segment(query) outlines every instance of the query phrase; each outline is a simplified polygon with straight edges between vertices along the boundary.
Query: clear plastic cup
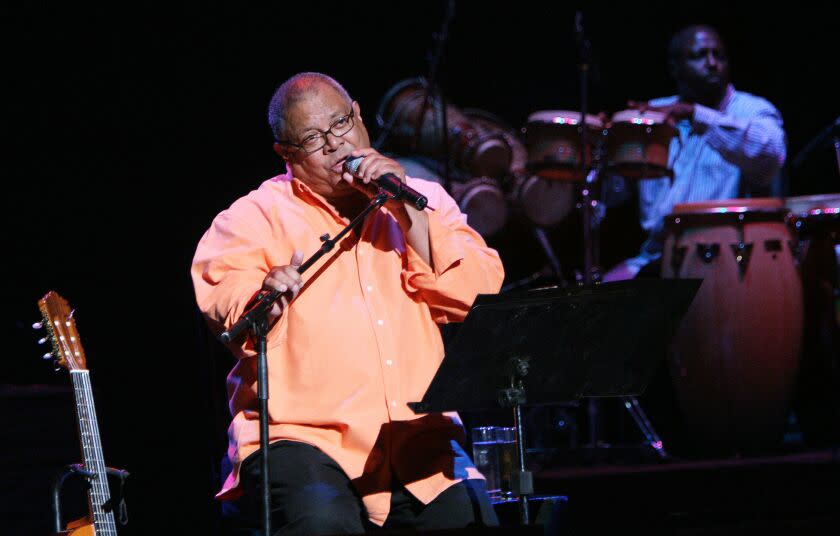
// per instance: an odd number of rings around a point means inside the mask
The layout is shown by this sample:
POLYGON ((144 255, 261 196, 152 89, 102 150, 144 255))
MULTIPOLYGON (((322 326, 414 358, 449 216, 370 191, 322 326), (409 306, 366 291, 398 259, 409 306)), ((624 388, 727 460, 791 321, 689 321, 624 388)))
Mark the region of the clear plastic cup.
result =
POLYGON ((486 487, 489 494, 498 494, 501 489, 500 485, 501 481, 500 464, 497 434, 498 427, 490 426, 474 427, 471 432, 472 436, 473 454, 473 460, 476 467, 484 476, 486 480, 486 487))
POLYGON ((499 468, 499 484, 500 490, 504 493, 512 492, 511 481, 511 477, 517 466, 516 441, 515 428, 511 427, 498 427, 495 432, 496 438, 496 445, 499 468))

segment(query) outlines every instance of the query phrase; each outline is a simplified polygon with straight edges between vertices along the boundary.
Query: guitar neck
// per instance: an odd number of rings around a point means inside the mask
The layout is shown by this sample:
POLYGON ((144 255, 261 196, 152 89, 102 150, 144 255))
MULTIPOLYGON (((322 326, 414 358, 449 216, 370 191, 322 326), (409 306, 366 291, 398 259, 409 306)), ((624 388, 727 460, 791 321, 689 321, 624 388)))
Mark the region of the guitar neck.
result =
POLYGON ((111 498, 108 482, 107 471, 104 461, 98 424, 88 370, 71 370, 70 374, 74 388, 80 440, 83 460, 87 471, 93 474, 90 484, 89 497, 89 504, 96 535, 117 535, 116 528, 112 509, 114 505, 106 504, 111 498))

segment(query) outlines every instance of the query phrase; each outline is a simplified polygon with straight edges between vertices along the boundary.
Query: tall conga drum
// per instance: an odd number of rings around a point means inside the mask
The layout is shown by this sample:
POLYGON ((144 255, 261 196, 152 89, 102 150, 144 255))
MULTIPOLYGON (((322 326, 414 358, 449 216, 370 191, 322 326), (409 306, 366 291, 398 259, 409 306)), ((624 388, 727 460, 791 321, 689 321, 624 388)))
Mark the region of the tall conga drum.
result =
POLYGON ((804 323, 802 356, 799 379, 793 403, 797 419, 804 441, 809 447, 818 448, 840 445, 840 193, 790 197, 784 199, 789 212, 788 219, 798 243, 799 268, 803 283, 804 323))
POLYGON ((777 446, 782 438, 799 365, 803 324, 802 287, 791 248, 793 236, 785 221, 786 210, 781 200, 756 198, 679 204, 667 218, 662 271, 665 278, 702 278, 703 282, 672 343, 669 367, 689 439, 703 453, 761 452, 777 446))

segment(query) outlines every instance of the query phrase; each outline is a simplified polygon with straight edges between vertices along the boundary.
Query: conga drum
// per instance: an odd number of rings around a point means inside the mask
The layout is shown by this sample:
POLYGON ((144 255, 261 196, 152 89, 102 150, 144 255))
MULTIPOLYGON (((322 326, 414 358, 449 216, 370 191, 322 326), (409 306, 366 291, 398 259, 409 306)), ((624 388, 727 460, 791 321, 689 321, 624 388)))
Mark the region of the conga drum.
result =
POLYGON ((802 278, 804 302, 804 324, 802 356, 799 379, 793 403, 796 415, 805 443, 812 448, 840 445, 840 193, 792 197, 784 199, 789 212, 788 219, 797 241, 800 271, 802 278))
POLYGON ((641 112, 633 109, 617 112, 612 116, 607 130, 607 155, 608 169, 617 174, 632 179, 655 178, 672 175, 669 164, 670 142, 677 134, 676 129, 665 122, 665 113, 653 111, 641 112))
POLYGON ((439 120, 444 103, 431 91, 432 98, 428 99, 430 93, 427 80, 421 78, 404 80, 393 86, 385 95, 380 103, 376 116, 377 123, 388 135, 382 148, 401 154, 416 154, 439 159, 447 156, 457 165, 473 176, 480 177, 502 178, 509 170, 511 163, 511 148, 501 133, 481 130, 458 108, 446 102, 445 107, 447 118, 447 136, 448 146, 444 150, 443 135, 439 120))
POLYGON ((756 198, 679 204, 667 218, 662 271, 665 278, 702 278, 703 282, 672 343, 669 368, 688 434, 694 446, 708 453, 756 452, 776 446, 782 437, 799 366, 803 320, 802 287, 791 248, 792 234, 785 220, 786 211, 781 200, 756 198))

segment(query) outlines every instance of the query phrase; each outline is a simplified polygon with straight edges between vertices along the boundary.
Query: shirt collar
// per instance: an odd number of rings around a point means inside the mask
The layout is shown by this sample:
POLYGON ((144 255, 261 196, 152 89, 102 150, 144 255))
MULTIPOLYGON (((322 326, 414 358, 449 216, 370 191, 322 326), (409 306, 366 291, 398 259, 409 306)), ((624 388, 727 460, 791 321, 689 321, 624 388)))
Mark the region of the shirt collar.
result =
POLYGON ((339 222, 344 222, 343 218, 339 215, 337 211, 329 201, 323 196, 314 191, 299 179, 291 175, 291 172, 287 172, 282 178, 290 182, 293 191, 296 196, 303 201, 311 205, 318 205, 326 210, 339 222))
POLYGON ((725 91, 725 94, 718 108, 718 111, 723 112, 727 109, 733 98, 735 92, 733 84, 729 83, 725 91))

